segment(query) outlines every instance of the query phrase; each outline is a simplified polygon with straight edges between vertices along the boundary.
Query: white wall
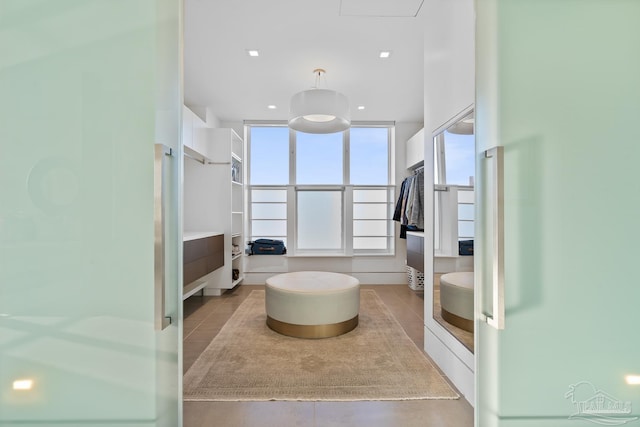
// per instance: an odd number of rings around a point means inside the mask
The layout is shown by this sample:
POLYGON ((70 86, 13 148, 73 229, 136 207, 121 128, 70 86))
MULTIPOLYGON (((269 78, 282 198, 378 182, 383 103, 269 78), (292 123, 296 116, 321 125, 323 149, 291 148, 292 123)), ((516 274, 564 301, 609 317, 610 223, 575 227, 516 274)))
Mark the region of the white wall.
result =
POLYGON ((431 0, 423 5, 426 21, 425 25, 424 62, 425 80, 424 84, 425 96, 425 129, 436 130, 475 101, 475 84, 474 26, 475 20, 473 0, 431 0))
MULTIPOLYGON (((425 114, 425 224, 433 224, 433 156, 432 133, 474 102, 475 96, 475 65, 474 44, 475 17, 473 0, 431 0, 423 5, 421 12, 425 18, 424 68, 425 114)), ((433 246, 429 238, 425 239, 425 350, 453 382, 470 403, 474 404, 474 358, 472 353, 433 319, 432 301, 433 283, 433 246)), ((428 236, 427 229, 424 237, 428 236)))

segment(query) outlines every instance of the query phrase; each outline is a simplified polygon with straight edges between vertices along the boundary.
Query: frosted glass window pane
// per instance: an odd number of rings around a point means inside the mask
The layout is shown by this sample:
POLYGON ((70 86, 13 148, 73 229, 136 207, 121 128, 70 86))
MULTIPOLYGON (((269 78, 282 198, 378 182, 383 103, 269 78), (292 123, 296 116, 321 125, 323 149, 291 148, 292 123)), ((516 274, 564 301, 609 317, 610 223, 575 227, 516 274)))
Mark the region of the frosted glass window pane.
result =
POLYGON ((474 202, 474 191, 472 190, 463 190, 459 189, 458 192, 458 202, 461 203, 473 204, 474 202))
POLYGON ((289 132, 288 127, 271 127, 250 127, 250 181, 252 185, 285 185, 289 183, 289 132))
POLYGON ((342 249, 342 192, 338 191, 300 191, 297 196, 298 206, 298 249, 342 249))
POLYGON ((388 219, 388 204, 354 204, 353 211, 353 215, 354 219, 388 219))
POLYGON ((353 221, 353 232, 354 236, 387 236, 387 221, 353 221))
POLYGON ((386 185, 389 181, 389 160, 388 156, 389 138, 389 132, 388 128, 368 128, 352 127, 350 131, 350 183, 362 185, 386 185))
POLYGON ((275 220, 271 221, 265 220, 253 220, 252 223, 252 235, 254 236, 258 235, 273 236, 286 236, 286 228, 287 223, 286 220, 275 220))
POLYGON ((373 237, 375 238, 367 237, 355 237, 353 241, 354 250, 387 250, 387 238, 383 237, 373 237))
POLYGON ((276 202, 287 203, 287 195, 286 190, 259 190, 253 189, 251 194, 252 202, 276 202))
POLYGON ((296 132, 296 184, 343 184, 343 133, 323 134, 311 134, 296 132))
POLYGON ((387 189, 379 189, 365 190, 353 189, 353 197, 354 203, 365 202, 387 202, 387 189))
POLYGON ((458 234, 460 238, 473 238, 474 236, 474 222, 470 221, 458 221, 458 234))
POLYGON ((461 220, 474 220, 474 205, 470 204, 459 204, 458 207, 458 219, 461 220))
POLYGON ((252 206, 252 217, 254 220, 265 219, 287 219, 287 213, 286 204, 267 204, 253 203, 252 206))

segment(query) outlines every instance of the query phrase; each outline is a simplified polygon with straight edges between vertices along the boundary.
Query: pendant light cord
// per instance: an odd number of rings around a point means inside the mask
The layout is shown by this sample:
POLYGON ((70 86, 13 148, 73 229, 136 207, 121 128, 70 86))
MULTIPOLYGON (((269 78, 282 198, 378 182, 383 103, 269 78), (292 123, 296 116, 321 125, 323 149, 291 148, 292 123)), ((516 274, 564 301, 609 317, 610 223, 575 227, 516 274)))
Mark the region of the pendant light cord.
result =
POLYGON ((314 70, 313 71, 316 76, 315 79, 315 84, 314 89, 319 89, 320 87, 320 80, 323 76, 324 78, 325 86, 327 86, 326 75, 325 77, 326 71, 323 69, 319 68, 314 70))

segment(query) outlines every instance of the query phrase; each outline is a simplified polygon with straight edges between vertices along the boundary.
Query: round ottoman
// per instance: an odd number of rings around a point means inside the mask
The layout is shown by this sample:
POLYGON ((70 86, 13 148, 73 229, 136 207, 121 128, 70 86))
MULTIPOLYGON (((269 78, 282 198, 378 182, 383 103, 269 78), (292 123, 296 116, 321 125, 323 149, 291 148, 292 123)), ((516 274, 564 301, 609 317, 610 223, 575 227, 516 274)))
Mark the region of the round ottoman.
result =
POLYGON ((341 335, 354 329, 358 324, 358 319, 360 296, 359 281, 348 275, 330 272, 303 271, 280 274, 266 279, 265 298, 267 321, 267 325, 273 330, 284 335, 302 338, 325 338, 341 335))
POLYGON ((474 328, 474 272, 454 272, 442 275, 440 279, 440 291, 441 313, 443 319, 451 324, 469 332, 473 332, 474 328))

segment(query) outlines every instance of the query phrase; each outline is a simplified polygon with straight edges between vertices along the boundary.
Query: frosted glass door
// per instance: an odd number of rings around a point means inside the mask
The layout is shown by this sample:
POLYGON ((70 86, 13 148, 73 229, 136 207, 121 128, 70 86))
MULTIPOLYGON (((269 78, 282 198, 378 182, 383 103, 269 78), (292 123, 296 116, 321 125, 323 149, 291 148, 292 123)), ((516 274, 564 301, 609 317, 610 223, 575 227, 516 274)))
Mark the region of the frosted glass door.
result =
POLYGON ((154 319, 154 144, 163 144, 180 158, 180 75, 181 1, 164 0, 38 1, 4 0, 0 1, 0 361, 0 426, 176 426, 180 424, 181 371, 178 358, 180 338, 179 285, 180 234, 178 212, 180 165, 170 155, 165 159, 164 252, 164 311, 173 321, 164 330, 156 330, 154 319))
POLYGON ((636 245, 640 238, 640 186, 637 175, 640 152, 640 128, 636 125, 640 112, 640 2, 633 0, 477 0, 477 81, 476 128, 478 187, 476 272, 477 354, 476 425, 481 427, 542 426, 640 425, 640 388, 629 375, 640 375, 638 252, 636 245), (504 215, 503 226, 505 329, 498 330, 484 321, 481 315, 496 316, 491 285, 495 250, 493 218, 496 210, 494 160, 484 153, 495 146, 504 146, 504 215))

